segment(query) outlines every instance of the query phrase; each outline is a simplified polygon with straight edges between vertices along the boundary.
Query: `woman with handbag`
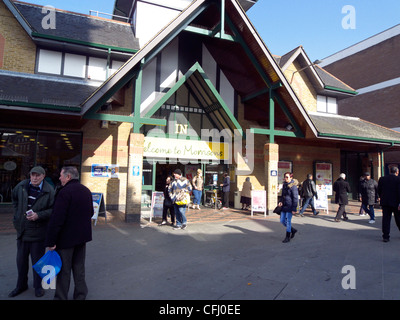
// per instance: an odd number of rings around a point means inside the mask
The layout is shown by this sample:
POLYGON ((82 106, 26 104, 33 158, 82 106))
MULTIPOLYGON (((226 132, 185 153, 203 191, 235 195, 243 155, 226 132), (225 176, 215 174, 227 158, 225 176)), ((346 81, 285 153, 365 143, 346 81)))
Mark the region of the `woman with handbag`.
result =
POLYGON ((286 236, 282 243, 288 243, 292 237, 293 238, 297 230, 292 227, 291 222, 293 214, 295 214, 297 210, 298 200, 298 181, 295 179, 293 179, 293 174, 287 171, 284 175, 284 184, 283 184, 281 201, 278 205, 282 207, 280 217, 280 221, 286 228, 286 236))
POLYGON ((189 193, 192 189, 190 182, 186 177, 182 176, 182 173, 180 169, 175 169, 173 174, 175 179, 172 183, 169 189, 169 194, 171 199, 174 204, 174 208, 176 219, 176 225, 172 228, 177 229, 185 229, 187 222, 186 215, 187 205, 189 204, 190 198, 189 193))

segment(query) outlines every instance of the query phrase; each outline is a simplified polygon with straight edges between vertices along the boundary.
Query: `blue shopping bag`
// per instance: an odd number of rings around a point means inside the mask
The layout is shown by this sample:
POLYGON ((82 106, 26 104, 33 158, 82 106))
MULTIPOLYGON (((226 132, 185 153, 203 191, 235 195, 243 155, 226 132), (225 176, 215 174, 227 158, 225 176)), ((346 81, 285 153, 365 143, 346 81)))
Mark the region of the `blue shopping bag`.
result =
POLYGON ((60 271, 62 264, 61 259, 59 255, 56 251, 48 250, 33 266, 33 268, 38 274, 42 279, 46 276, 49 276, 45 279, 50 283, 52 282, 55 277, 60 271))

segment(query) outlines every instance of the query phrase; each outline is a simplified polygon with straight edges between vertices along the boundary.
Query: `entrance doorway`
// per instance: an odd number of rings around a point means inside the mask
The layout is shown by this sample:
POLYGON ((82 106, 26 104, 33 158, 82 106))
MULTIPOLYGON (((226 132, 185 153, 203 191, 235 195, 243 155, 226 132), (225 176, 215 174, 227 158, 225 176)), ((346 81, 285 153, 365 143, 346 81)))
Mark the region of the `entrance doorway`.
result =
MULTIPOLYGON (((223 172, 229 172, 229 166, 225 164, 215 164, 199 163, 195 164, 169 163, 160 163, 157 161, 148 159, 143 162, 143 173, 142 196, 142 208, 149 208, 151 203, 151 196, 153 191, 163 191, 167 176, 173 176, 174 169, 180 169, 183 175, 191 181, 195 176, 197 172, 197 169, 201 169, 203 173, 204 186, 204 190, 212 189, 212 185, 216 185, 219 186, 223 181, 223 172)), ((204 198, 204 193, 203 194, 203 200, 204 198)))

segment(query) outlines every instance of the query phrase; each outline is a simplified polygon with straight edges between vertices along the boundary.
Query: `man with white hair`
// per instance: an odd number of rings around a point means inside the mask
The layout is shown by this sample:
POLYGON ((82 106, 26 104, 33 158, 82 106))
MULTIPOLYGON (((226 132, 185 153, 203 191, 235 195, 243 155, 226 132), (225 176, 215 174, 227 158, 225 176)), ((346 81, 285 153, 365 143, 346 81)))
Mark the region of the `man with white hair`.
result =
POLYGON ((335 182, 333 186, 333 191, 335 191, 335 203, 339 205, 339 206, 336 217, 335 218, 335 222, 339 222, 342 220, 340 220, 343 214, 343 220, 348 220, 347 216, 345 212, 345 207, 348 203, 348 195, 351 191, 349 183, 346 180, 345 182, 346 176, 344 173, 341 173, 338 178, 335 182))

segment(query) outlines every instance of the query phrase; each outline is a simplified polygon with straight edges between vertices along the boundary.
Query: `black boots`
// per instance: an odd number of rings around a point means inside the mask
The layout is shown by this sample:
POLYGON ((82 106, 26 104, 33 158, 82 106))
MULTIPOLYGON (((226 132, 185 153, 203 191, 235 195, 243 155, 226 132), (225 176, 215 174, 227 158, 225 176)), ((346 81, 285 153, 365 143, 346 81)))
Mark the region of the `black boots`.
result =
POLYGON ((290 242, 290 240, 292 237, 293 239, 297 231, 297 230, 292 227, 291 230, 291 232, 286 232, 286 235, 285 239, 281 242, 285 243, 290 242))
POLYGON ((290 242, 290 237, 291 233, 290 232, 286 232, 286 236, 284 240, 281 242, 285 243, 290 242))

